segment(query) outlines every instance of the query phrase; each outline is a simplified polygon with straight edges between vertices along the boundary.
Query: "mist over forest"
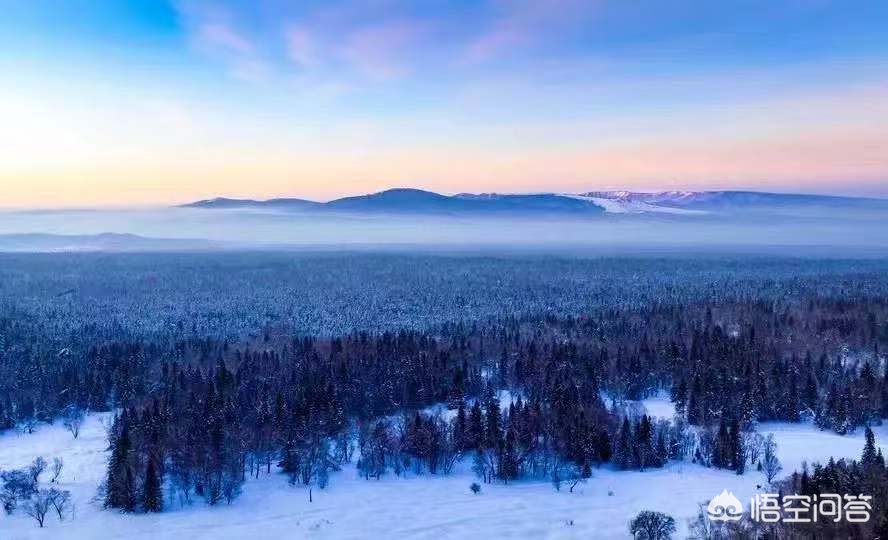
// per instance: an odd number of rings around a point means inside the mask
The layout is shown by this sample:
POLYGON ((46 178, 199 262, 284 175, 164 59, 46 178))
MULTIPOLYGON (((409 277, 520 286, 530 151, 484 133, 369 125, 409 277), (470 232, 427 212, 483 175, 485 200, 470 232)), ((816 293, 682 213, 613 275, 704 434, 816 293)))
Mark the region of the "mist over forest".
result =
POLYGON ((167 208, 140 209, 0 211, 0 251, 211 249, 258 248, 298 248, 331 246, 408 248, 430 250, 452 248, 464 249, 497 247, 508 249, 604 253, 666 253, 674 251, 787 253, 797 255, 823 255, 836 254, 870 256, 888 252, 888 237, 882 233, 888 212, 878 207, 866 209, 841 207, 833 208, 794 209, 790 212, 752 211, 691 214, 637 213, 604 213, 597 215, 529 214, 512 213, 496 215, 413 213, 312 212, 241 208, 237 209, 167 208), (22 236, 35 235, 91 236, 109 234, 142 236, 138 238, 105 238, 103 242, 85 238, 53 239, 22 236), (168 242, 146 242, 145 238, 168 242))

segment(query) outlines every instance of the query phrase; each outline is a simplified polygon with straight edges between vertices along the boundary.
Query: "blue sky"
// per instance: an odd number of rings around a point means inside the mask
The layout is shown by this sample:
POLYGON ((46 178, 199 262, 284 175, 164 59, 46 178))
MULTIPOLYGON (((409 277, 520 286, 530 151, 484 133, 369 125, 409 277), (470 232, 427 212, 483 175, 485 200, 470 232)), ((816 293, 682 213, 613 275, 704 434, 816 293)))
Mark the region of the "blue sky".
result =
POLYGON ((264 197, 290 195, 326 198, 405 184, 441 191, 580 191, 611 188, 650 189, 766 189, 888 196, 888 89, 888 2, 769 1, 765 2, 493 1, 294 1, 56 2, 0 1, 0 111, 7 120, 0 132, 0 194, 13 205, 52 204, 57 205, 163 203, 216 195, 264 197))

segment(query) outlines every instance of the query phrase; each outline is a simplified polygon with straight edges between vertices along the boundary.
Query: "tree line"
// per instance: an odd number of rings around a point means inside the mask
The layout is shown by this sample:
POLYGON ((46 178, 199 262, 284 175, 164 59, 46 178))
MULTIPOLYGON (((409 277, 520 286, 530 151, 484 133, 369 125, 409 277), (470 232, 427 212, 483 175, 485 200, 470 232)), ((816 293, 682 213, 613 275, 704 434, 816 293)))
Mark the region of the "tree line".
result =
MULTIPOLYGON (((0 429, 35 430, 42 423, 62 417, 75 437, 85 411, 116 411, 109 437, 111 451, 104 497, 109 507, 149 512, 199 497, 212 504, 234 500, 248 477, 280 470, 295 484, 323 488, 341 465, 356 460, 359 472, 369 480, 387 474, 445 474, 465 459, 483 482, 509 482, 521 478, 545 478, 570 489, 606 462, 622 469, 646 469, 681 458, 742 473, 750 467, 779 472, 771 442, 754 433, 757 422, 812 420, 824 429, 845 433, 880 422, 888 413, 888 378, 883 351, 888 343, 888 299, 883 274, 843 268, 841 274, 788 275, 802 270, 795 264, 774 265, 780 278, 772 279, 748 267, 693 264, 669 279, 656 280, 643 264, 640 292, 631 291, 631 272, 612 273, 596 291, 605 292, 587 311, 573 298, 558 297, 572 307, 544 312, 540 306, 549 285, 533 281, 523 292, 522 307, 489 319, 462 316, 421 328, 306 335, 284 325, 272 325, 232 339, 230 319, 241 319, 241 308, 216 311, 220 332, 211 331, 201 304, 202 338, 176 322, 156 332, 157 313, 144 314, 151 330, 142 331, 76 299, 77 312, 89 312, 85 323, 54 326, 48 334, 45 320, 59 322, 67 296, 35 311, 26 304, 6 304, 0 318, 0 429), (676 418, 653 418, 633 408, 636 401, 664 393, 675 404, 676 418)), ((589 282, 586 266, 558 261, 552 268, 589 282)), ((487 261, 481 274, 488 280, 503 265, 487 261)), ((375 259, 370 268, 391 268, 391 260, 375 259)), ((30 291, 28 281, 11 288, 30 291)))

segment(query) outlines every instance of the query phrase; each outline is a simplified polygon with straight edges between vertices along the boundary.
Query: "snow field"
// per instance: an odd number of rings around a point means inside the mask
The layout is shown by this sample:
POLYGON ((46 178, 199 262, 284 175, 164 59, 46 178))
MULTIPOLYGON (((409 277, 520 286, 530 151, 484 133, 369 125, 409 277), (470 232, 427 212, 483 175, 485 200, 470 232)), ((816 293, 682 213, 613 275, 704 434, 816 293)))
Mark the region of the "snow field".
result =
MULTIPOLYGON (((602 468, 594 471, 593 477, 569 493, 566 486, 559 493, 546 481, 522 481, 507 485, 483 485, 481 495, 472 494, 468 486, 476 480, 470 470, 471 460, 466 458, 451 476, 411 475, 405 479, 389 474, 378 481, 359 478, 352 464, 332 476, 327 490, 313 489, 313 502, 308 503, 308 488, 289 486, 284 475, 274 473, 246 481, 242 496, 231 505, 209 507, 199 499, 183 507, 165 491, 165 502, 173 507, 159 515, 125 515, 103 509, 95 494, 104 477, 107 445, 103 423, 108 421, 107 413, 89 416, 77 441, 59 425, 41 425, 32 435, 11 432, 0 435, 0 470, 23 467, 40 454, 48 460, 60 456, 65 463, 58 487, 70 490, 75 507, 74 516, 60 523, 54 515, 48 518, 45 529, 38 529, 34 521, 18 510, 13 516, 0 515, 0 540, 121 538, 134 539, 172 539, 313 538, 324 539, 392 538, 439 539, 458 538, 628 538, 627 521, 640 510, 653 509, 673 515, 679 528, 676 538, 683 538, 687 531, 687 519, 696 516, 698 503, 706 502, 726 488, 745 504, 764 482, 763 474, 751 469, 744 476, 683 462, 643 472, 623 472, 602 468)), ((773 432, 786 475, 804 462, 825 461, 831 456, 858 458, 863 446, 863 431, 845 437, 821 431, 808 424, 764 424, 758 427, 763 436, 773 432)), ((663 396, 640 402, 650 415, 671 417, 671 405, 663 396)), ((888 426, 875 428, 876 439, 888 454, 888 426)))

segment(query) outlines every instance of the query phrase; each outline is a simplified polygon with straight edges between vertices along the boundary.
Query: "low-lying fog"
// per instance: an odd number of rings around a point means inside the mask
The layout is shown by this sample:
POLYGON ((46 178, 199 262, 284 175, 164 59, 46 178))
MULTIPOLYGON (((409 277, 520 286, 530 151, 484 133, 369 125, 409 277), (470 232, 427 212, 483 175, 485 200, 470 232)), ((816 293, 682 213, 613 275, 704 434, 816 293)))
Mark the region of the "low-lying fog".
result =
POLYGON ((739 215, 673 216, 666 215, 610 214, 591 217, 468 217, 464 216, 303 213, 244 210, 162 209, 113 210, 0 211, 0 235, 39 234, 65 235, 130 234, 153 238, 209 240, 207 247, 229 248, 248 247, 296 247, 386 245, 408 245, 432 248, 501 246, 519 248, 548 248, 622 250, 642 249, 667 251, 671 249, 715 250, 731 249, 802 252, 806 250, 828 254, 888 255, 888 237, 885 233, 886 216, 838 215, 834 214, 798 216, 739 215))

